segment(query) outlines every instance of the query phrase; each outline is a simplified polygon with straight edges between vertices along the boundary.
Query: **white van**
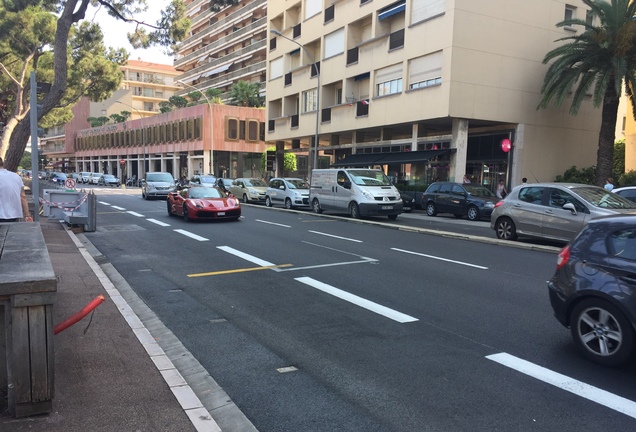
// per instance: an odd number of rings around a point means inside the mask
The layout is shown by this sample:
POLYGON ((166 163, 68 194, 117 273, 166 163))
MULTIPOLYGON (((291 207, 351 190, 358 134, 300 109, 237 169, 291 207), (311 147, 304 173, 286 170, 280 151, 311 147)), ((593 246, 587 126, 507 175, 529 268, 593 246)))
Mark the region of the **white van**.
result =
POLYGON ((314 212, 320 213, 324 211, 338 213, 346 213, 355 218, 385 215, 391 220, 395 220, 402 211, 403 205, 399 190, 394 186, 382 171, 375 169, 355 168, 347 169, 316 169, 312 171, 312 175, 310 191, 310 203, 314 212))

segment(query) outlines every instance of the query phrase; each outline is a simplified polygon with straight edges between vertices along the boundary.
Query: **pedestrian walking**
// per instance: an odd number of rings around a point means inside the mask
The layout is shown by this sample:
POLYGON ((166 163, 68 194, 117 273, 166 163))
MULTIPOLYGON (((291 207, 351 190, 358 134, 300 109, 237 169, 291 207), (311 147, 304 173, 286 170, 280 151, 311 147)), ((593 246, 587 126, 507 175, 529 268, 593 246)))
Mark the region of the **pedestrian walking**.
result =
POLYGON ((608 178, 606 181, 606 183, 604 186, 604 188, 608 191, 612 191, 614 187, 613 183, 613 179, 612 178, 608 178))
POLYGON ((505 198, 506 194, 507 196, 507 191, 505 187, 504 181, 505 180, 501 179, 496 187, 496 196, 501 199, 505 198))
POLYGON ((4 168, 4 163, 2 158, 0 158, 0 222, 17 222, 22 218, 29 222, 33 220, 29 213, 27 200, 22 179, 19 175, 4 168))

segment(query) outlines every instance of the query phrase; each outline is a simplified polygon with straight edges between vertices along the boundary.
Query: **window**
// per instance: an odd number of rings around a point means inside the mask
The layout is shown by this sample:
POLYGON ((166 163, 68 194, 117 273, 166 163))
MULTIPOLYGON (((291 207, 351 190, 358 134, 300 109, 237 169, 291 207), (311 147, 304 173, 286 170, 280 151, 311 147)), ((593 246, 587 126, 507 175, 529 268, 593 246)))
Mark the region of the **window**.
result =
POLYGON ((324 57, 327 58, 344 52, 344 28, 342 28, 325 36, 324 43, 325 41, 325 46, 324 57))
POLYGON ((593 25, 594 21, 594 14, 591 10, 587 10, 589 11, 586 11, 586 23, 589 25, 593 25))
POLYGON ((576 8, 574 6, 566 5, 565 8, 564 16, 564 20, 571 20, 575 18, 575 12, 576 8))
POLYGON ((244 120, 240 120, 242 121, 239 121, 239 139, 241 140, 245 140, 245 131, 246 123, 244 120))
POLYGON ((283 75, 283 57, 278 57, 280 58, 275 59, 270 62, 270 79, 278 78, 279 77, 283 75))
POLYGON ((305 0, 305 19, 307 19, 321 12, 322 10, 322 0, 305 0))
POLYGON ((402 63, 388 67, 376 71, 376 76, 375 80, 376 84, 376 96, 383 96, 402 92, 402 63))
POLYGON ((623 230, 615 232, 608 236, 608 244, 610 252, 613 255, 621 258, 636 261, 636 230, 633 228, 628 228, 623 230))
POLYGON ((315 88, 310 90, 302 92, 302 112, 308 112, 317 110, 317 105, 316 101, 317 95, 317 89, 315 88))
POLYGON ((238 125, 239 127, 238 119, 232 118, 228 118, 226 122, 226 128, 227 134, 226 138, 229 140, 238 140, 238 125))
POLYGON ((518 196, 521 201, 524 201, 529 203, 541 205, 542 203, 542 199, 544 191, 544 188, 540 187, 527 187, 520 190, 518 196))
MULTIPOLYGON (((194 139, 197 140, 201 139, 201 118, 199 117, 194 119, 194 139)), ((161 142, 163 142, 163 135, 161 138, 161 142)), ((161 129, 161 132, 163 132, 163 129, 161 129)))
POLYGON ((325 8, 325 12, 324 23, 326 23, 334 20, 335 14, 335 5, 332 5, 326 9, 325 8))
POLYGON ((437 85, 441 84, 441 78, 443 55, 443 51, 438 51, 438 52, 413 59, 409 61, 409 89, 413 89, 437 85))
POLYGON ((259 122, 255 120, 248 120, 247 142, 248 141, 250 141, 254 142, 258 141, 259 137, 259 122))
POLYGON ((411 9, 411 25, 440 15, 445 12, 446 0, 412 0, 411 9))

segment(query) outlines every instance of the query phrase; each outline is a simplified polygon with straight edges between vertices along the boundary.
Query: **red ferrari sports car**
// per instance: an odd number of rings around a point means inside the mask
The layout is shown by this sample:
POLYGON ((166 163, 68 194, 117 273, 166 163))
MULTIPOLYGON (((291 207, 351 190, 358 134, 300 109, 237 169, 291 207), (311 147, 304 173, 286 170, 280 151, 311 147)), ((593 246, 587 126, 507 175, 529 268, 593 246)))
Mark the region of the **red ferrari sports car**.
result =
POLYGON ((167 200, 167 211, 169 216, 178 215, 182 215, 185 221, 196 220, 208 220, 225 219, 238 220, 241 215, 241 209, 239 200, 232 195, 228 194, 216 187, 190 187, 174 192, 169 193, 167 200))

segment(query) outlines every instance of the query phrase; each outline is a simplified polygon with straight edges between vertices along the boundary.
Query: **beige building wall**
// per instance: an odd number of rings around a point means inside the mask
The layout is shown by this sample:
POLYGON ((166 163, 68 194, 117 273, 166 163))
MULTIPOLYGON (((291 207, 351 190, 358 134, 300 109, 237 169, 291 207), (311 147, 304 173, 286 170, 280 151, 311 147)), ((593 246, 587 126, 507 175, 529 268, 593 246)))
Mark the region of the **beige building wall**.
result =
MULTIPOLYGON (((309 63, 320 62, 320 110, 330 110, 331 119, 325 122, 321 111, 319 129, 321 151, 393 145, 406 141, 412 150, 422 150, 424 142, 454 136, 465 140, 454 119, 468 123, 467 136, 510 132, 513 141, 512 166, 509 170, 509 184, 517 185, 522 177, 550 181, 571 166, 589 166, 595 163, 601 112, 585 101, 576 118, 568 114, 569 100, 562 107, 537 110, 541 97, 541 87, 547 67, 541 63, 545 54, 556 46, 554 40, 574 34, 576 30, 554 27, 565 18, 566 6, 577 18, 586 19, 585 4, 580 0, 462 0, 405 0, 404 11, 383 19, 379 16, 392 7, 399 7, 400 2, 381 0, 368 1, 348 0, 321 5, 321 11, 308 18, 306 9, 314 5, 311 0, 271 2, 268 6, 268 29, 280 32, 283 37, 270 33, 270 38, 276 38, 275 47, 268 49, 267 109, 268 129, 267 140, 284 142, 285 149, 300 146, 293 151, 307 151, 315 131, 316 111, 303 112, 303 92, 317 87, 317 77, 310 77, 309 63), (410 70, 413 60, 435 53, 441 58, 441 83, 415 89, 410 88, 410 70), (378 96, 379 73, 393 66, 401 66, 402 90, 389 95, 378 96), (328 38, 341 29, 344 33, 344 46, 340 53, 325 57, 328 38), (416 5, 426 5, 440 12, 416 23, 413 18, 416 5), (392 38, 404 29, 404 46, 391 49, 392 38), (356 115, 358 102, 368 99, 368 115, 356 115), (375 141, 358 142, 359 131, 368 131, 375 141), (350 49, 358 49, 358 60, 348 64, 347 55, 350 49), (366 73, 370 75, 364 84, 354 78, 366 73), (342 101, 337 101, 333 95, 342 89, 342 101), (299 54, 293 54, 299 43, 303 48, 299 54), (334 18, 325 22, 326 13, 333 14, 334 18), (333 145, 333 135, 338 135, 337 145, 333 145), (382 131, 391 128, 390 138, 382 131), (291 126, 297 115, 298 126, 291 126), (293 37, 299 26, 301 35, 293 37)), ((451 167, 450 178, 462 177, 464 169, 461 163, 451 167)), ((466 161, 457 151, 450 161, 466 161)), ((451 142, 451 148, 457 148, 457 142, 451 142)))

